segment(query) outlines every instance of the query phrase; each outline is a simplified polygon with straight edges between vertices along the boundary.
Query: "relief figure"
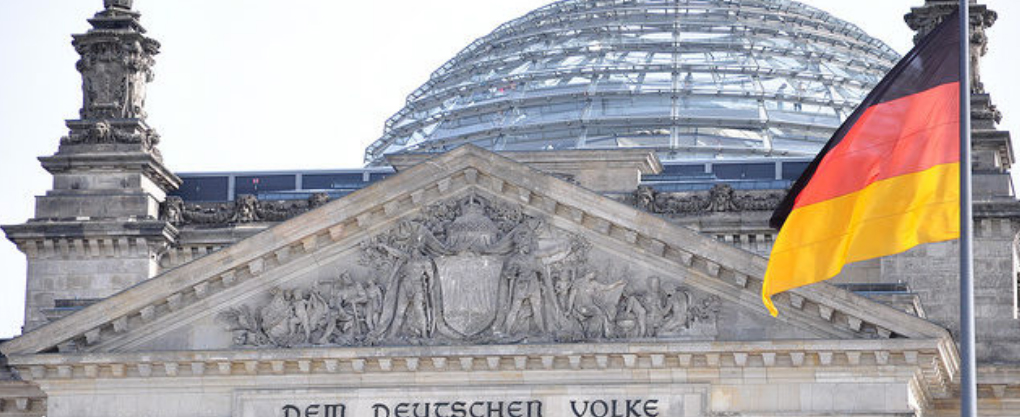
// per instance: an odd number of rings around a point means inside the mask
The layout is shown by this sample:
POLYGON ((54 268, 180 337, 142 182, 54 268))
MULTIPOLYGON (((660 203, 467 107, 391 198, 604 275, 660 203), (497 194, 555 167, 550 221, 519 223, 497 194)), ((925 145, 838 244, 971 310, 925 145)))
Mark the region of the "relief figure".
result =
POLYGON ((572 318, 581 328, 581 332, 584 338, 609 338, 613 336, 613 325, 616 318, 616 309, 622 293, 625 282, 621 280, 611 284, 606 284, 598 281, 595 272, 590 272, 575 280, 568 293, 566 309, 568 317, 572 318))
POLYGON ((544 281, 547 277, 544 272, 544 268, 533 254, 530 245, 525 244, 520 246, 516 253, 506 260, 500 278, 501 285, 505 284, 509 293, 509 306, 504 319, 497 318, 497 322, 503 321, 497 326, 496 331, 504 333, 511 333, 515 331, 515 324, 524 323, 523 327, 525 332, 545 333, 549 331, 543 303, 543 296, 546 295, 544 281), (528 313, 521 313, 522 309, 528 313))
POLYGON ((386 295, 383 303, 384 311, 376 328, 370 335, 372 341, 395 338, 402 333, 406 323, 412 337, 430 339, 438 332, 448 335, 458 335, 446 326, 441 314, 442 298, 438 276, 438 269, 432 255, 446 255, 450 252, 423 225, 413 222, 402 222, 396 233, 398 247, 382 244, 378 245, 397 260, 386 282, 386 295))

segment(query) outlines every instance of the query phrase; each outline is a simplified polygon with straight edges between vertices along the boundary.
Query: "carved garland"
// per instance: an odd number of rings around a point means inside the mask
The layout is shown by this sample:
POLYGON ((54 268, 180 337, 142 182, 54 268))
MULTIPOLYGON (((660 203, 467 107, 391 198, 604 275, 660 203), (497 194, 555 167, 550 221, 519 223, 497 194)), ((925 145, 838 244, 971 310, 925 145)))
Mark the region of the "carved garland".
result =
POLYGON ((653 213, 681 216, 688 215, 697 215, 718 212, 753 211, 771 211, 778 207, 785 195, 785 191, 753 191, 740 193, 727 184, 718 184, 709 191, 705 192, 673 193, 656 191, 651 186, 640 186, 634 193, 632 198, 634 206, 653 213))
POLYGON ((330 201, 329 195, 324 193, 317 193, 312 195, 306 200, 274 201, 260 201, 256 196, 246 194, 238 195, 233 203, 216 203, 203 205, 195 204, 186 204, 179 196, 169 196, 161 206, 160 219, 169 222, 175 226, 194 225, 223 225, 258 222, 281 222, 322 206, 330 201))

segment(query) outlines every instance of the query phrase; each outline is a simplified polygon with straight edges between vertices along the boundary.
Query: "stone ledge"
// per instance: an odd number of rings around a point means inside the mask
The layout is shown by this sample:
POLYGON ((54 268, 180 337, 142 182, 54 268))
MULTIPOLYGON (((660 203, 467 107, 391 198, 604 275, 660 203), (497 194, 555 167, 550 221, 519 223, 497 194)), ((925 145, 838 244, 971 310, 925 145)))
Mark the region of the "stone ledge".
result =
POLYGON ((837 369, 890 366, 928 369, 945 361, 939 340, 822 340, 814 341, 625 343, 575 344, 367 348, 238 349, 233 350, 112 354, 49 354, 12 356, 10 361, 28 380, 148 377, 361 373, 368 372, 585 370, 616 369, 712 369, 753 368, 837 369))
POLYGON ((42 416, 46 414, 46 395, 41 391, 37 385, 23 381, 0 381, 0 417, 16 416, 14 417, 42 416))

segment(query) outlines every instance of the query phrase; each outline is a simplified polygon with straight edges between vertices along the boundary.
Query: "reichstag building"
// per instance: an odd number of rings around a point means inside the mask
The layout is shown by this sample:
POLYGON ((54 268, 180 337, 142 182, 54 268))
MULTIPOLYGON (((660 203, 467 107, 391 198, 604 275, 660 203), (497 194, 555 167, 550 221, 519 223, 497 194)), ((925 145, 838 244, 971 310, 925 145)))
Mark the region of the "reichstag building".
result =
MULTIPOLYGON (((779 318, 770 317, 761 302, 762 280, 776 232, 767 226, 772 211, 836 129, 901 57, 890 47, 837 17, 791 0, 562 0, 498 26, 445 62, 385 124, 383 135, 366 148, 364 168, 327 171, 176 173, 161 160, 159 133, 146 122, 145 99, 161 44, 147 35, 132 0, 106 0, 86 33, 74 35, 84 105, 51 155, 39 159, 53 178, 53 188, 36 199, 34 218, 2 228, 28 260, 25 333, 0 345, 0 415, 103 416, 612 416, 955 415, 960 413, 956 244, 941 243, 850 266, 837 279, 776 295, 779 318)), ((1009 133, 997 128, 1000 116, 978 76, 973 90, 979 407, 983 416, 1020 413, 1020 321, 1016 320, 1020 213, 1008 172, 1014 160, 1009 133)), ((955 0, 928 0, 905 13, 905 22, 921 37, 956 10, 955 0)), ((973 52, 983 56, 996 13, 977 3, 972 8, 973 52)))

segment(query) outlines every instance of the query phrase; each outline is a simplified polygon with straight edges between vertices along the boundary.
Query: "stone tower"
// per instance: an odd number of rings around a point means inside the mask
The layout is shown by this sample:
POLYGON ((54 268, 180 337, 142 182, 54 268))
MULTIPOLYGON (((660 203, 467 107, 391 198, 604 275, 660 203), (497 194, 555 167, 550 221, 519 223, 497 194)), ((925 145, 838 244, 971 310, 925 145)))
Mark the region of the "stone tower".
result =
MULTIPOLYGON (((1002 117, 981 82, 979 61, 989 48, 986 30, 996 22, 997 14, 983 5, 971 0, 972 136, 974 219, 975 313, 979 375, 994 375, 994 364, 1020 362, 1020 325, 1017 321, 1018 273, 1020 257, 1020 203, 1016 200, 1008 170, 1015 161, 1010 133, 996 127, 1002 117)), ((957 337, 959 332, 959 285, 958 244, 954 242, 931 244, 881 259, 883 281, 906 283, 918 295, 928 319, 946 327, 957 337)), ((906 22, 917 34, 915 41, 920 39, 958 9, 957 0, 927 0, 924 5, 914 8, 905 17, 906 22)))
POLYGON ((7 235, 26 256, 28 262, 25 331, 32 330, 94 301, 118 292, 156 274, 158 256, 177 238, 176 228, 158 219, 159 209, 168 192, 178 188, 181 181, 165 167, 157 147, 159 136, 146 122, 145 103, 147 83, 153 79, 152 65, 161 44, 146 36, 130 0, 105 0, 105 8, 88 21, 93 27, 84 34, 74 35, 72 44, 81 57, 76 66, 82 77, 83 105, 78 119, 68 120, 69 134, 61 139, 55 155, 40 158, 43 167, 53 175, 53 188, 37 198, 34 217, 23 224, 3 227, 7 235))

